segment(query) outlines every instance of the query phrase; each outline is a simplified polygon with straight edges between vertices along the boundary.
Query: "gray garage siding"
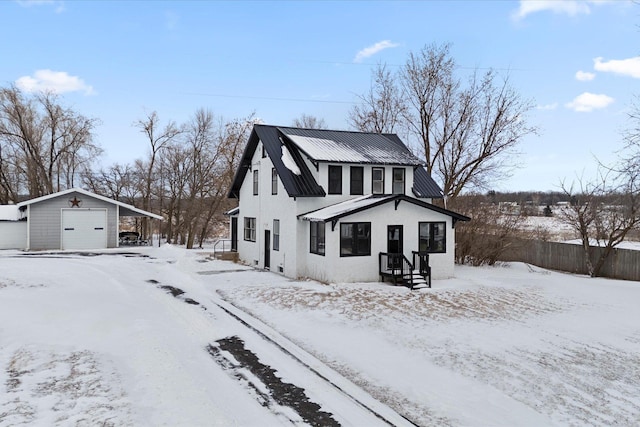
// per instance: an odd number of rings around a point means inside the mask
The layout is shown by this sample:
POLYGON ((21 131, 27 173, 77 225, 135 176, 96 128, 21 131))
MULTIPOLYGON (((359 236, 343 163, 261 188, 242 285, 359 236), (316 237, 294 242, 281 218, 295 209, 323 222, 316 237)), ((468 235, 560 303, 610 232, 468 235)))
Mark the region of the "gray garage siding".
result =
POLYGON ((118 217, 117 206, 113 204, 102 201, 80 193, 74 192, 30 205, 29 220, 29 233, 30 245, 29 249, 34 250, 39 250, 60 249, 62 244, 61 239, 61 209, 70 208, 69 200, 75 197, 82 201, 80 208, 85 209, 91 209, 96 208, 103 209, 107 209, 107 248, 117 247, 117 237, 118 217))

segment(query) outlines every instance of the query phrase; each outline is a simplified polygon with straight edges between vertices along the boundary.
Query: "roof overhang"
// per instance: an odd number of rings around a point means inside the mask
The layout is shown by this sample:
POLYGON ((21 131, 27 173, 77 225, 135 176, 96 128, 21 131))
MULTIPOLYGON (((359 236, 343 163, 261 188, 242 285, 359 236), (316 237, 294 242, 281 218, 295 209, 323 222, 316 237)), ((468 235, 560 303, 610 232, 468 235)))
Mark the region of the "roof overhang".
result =
POLYGON ((457 213, 403 194, 396 195, 367 195, 342 202, 303 214, 297 216, 299 220, 315 222, 331 222, 334 228, 336 223, 341 218, 379 206, 394 201, 396 209, 401 202, 407 202, 451 217, 453 227, 457 221, 470 221, 469 217, 457 213))
POLYGON ((22 210, 28 206, 34 204, 69 194, 77 193, 109 203, 119 206, 119 216, 149 217, 154 219, 163 220, 163 216, 149 212, 107 197, 96 194, 80 188, 72 188, 70 189, 28 200, 17 204, 17 207, 22 210))

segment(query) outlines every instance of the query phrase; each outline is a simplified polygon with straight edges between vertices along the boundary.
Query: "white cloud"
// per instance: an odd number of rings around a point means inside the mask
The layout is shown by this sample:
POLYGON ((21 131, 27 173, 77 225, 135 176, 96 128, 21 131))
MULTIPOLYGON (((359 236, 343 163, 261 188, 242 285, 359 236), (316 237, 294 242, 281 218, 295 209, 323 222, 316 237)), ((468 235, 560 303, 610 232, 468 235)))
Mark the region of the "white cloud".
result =
POLYGON ((619 60, 615 60, 603 61, 603 58, 599 57, 594 59, 594 69, 598 71, 615 73, 636 78, 640 78, 640 56, 619 60))
POLYGON ((590 112, 596 109, 601 109, 606 107, 614 102, 614 98, 608 96, 603 94, 594 94, 586 92, 574 98, 572 102, 565 104, 566 107, 573 110, 577 112, 590 112))
POLYGON ((580 14, 589 14, 590 12, 589 1, 567 0, 520 0, 520 4, 518 10, 512 14, 514 19, 522 19, 530 14, 543 11, 551 11, 557 14, 566 14, 570 16, 574 16, 580 14))
POLYGON ((519 8, 512 13, 512 18, 516 20, 524 19, 528 15, 539 12, 550 11, 556 14, 565 14, 569 16, 575 16, 581 14, 590 14, 593 5, 612 4, 620 4, 623 2, 610 0, 520 0, 519 8))
POLYGON ((575 77, 578 81, 589 81, 593 80, 596 76, 594 73, 586 72, 580 70, 576 72, 575 77))
POLYGON ((21 89, 28 92, 49 91, 56 93, 60 93, 81 91, 88 95, 96 94, 92 87, 86 84, 83 80, 76 76, 71 76, 66 72, 58 72, 46 69, 38 70, 31 76, 25 76, 21 77, 16 80, 16 85, 21 89))
POLYGON ((558 104, 559 103, 551 103, 553 104, 539 105, 536 108, 536 109, 541 110, 554 110, 557 108, 558 104))
POLYGON ((362 61, 364 59, 370 57, 379 52, 385 49, 400 46, 396 43, 393 43, 389 40, 383 40, 361 50, 357 53, 353 61, 357 63, 362 61))
POLYGON ((64 2, 55 0, 16 0, 16 3, 23 7, 28 7, 46 5, 55 6, 55 13, 61 13, 64 9, 64 2))

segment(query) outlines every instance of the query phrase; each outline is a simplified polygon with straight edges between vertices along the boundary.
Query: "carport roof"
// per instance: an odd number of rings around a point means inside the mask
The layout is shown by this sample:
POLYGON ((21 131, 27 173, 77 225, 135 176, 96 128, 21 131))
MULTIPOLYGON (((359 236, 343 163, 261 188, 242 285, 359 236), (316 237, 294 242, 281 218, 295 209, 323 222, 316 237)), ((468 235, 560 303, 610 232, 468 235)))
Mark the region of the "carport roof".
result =
POLYGON ((73 193, 77 193, 119 206, 119 216, 144 216, 156 219, 163 220, 162 216, 149 212, 110 198, 96 194, 80 188, 73 188, 63 191, 54 193, 18 203, 16 206, 20 208, 30 205, 73 193))

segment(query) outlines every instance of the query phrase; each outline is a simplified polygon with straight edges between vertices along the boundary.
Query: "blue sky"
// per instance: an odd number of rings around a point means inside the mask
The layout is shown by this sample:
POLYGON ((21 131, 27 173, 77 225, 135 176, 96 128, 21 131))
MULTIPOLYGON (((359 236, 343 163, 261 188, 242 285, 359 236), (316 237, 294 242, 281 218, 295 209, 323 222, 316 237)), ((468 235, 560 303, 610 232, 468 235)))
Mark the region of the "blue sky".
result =
POLYGON ((622 145, 620 133, 627 123, 626 115, 635 94, 640 95, 640 5, 627 1, 394 1, 232 1, 38 1, 0 1, 0 85, 16 84, 25 90, 48 89, 61 93, 63 102, 85 115, 101 119, 95 136, 106 152, 101 164, 125 163, 144 156, 148 146, 142 134, 131 125, 150 111, 157 111, 162 121, 184 122, 202 106, 227 119, 246 116, 253 112, 267 124, 288 125, 303 113, 323 118, 330 128, 348 129, 347 114, 358 96, 369 89, 371 70, 379 61, 394 69, 403 64, 409 52, 416 52, 428 44, 449 42, 461 75, 491 67, 508 76, 514 88, 537 105, 528 120, 540 128, 540 135, 525 138, 520 145, 520 165, 511 179, 495 184, 495 190, 555 190, 561 179, 592 174, 596 156, 607 163, 622 145))

